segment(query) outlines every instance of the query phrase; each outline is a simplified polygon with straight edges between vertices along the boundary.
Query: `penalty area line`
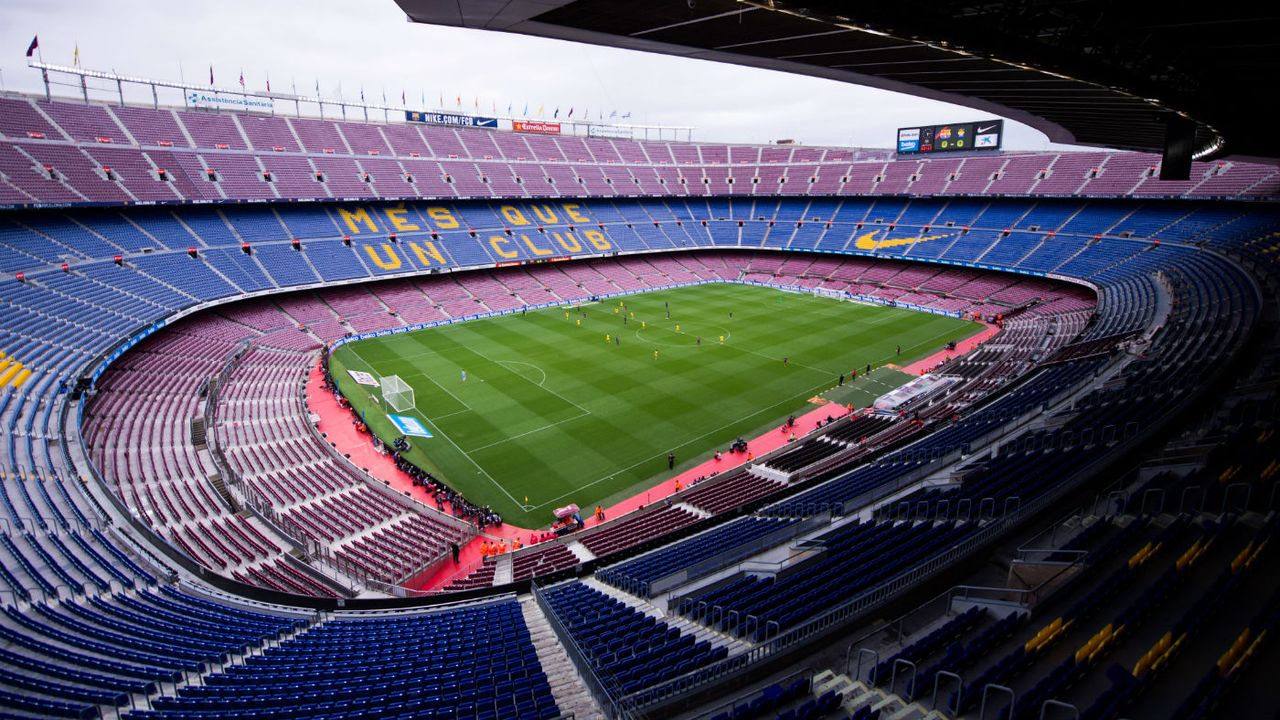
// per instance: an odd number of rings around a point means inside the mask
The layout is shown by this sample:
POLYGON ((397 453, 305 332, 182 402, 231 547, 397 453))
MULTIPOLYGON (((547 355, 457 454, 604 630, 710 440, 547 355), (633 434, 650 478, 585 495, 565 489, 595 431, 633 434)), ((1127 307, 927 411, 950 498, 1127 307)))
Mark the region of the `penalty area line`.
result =
MULTIPOLYGON (((507 489, 489 474, 487 470, 483 467, 442 430, 436 422, 424 416, 424 420, 436 431, 436 436, 446 441, 451 445, 463 456, 477 468, 477 474, 482 474, 510 500, 515 506, 523 506, 507 489)), ((353 347, 353 354, 358 358, 372 371, 374 367, 353 347)), ((452 396, 453 394, 441 386, 425 374, 418 373, 452 396)), ((457 401, 467 408, 464 412, 474 412, 467 404, 454 396, 457 401)))

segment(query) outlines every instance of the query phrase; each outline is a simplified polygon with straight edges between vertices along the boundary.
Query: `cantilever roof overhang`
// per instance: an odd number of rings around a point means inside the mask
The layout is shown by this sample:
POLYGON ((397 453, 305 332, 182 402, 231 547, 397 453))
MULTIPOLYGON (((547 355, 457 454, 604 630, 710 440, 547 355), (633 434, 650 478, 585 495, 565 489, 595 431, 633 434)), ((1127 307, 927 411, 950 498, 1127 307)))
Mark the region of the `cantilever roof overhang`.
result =
POLYGON ((1082 0, 1071 3, 1046 3, 1033 0, 897 0, 872 4, 813 0, 396 0, 411 21, 517 33, 744 65, 832 79, 958 104, 1025 123, 1043 132, 1051 141, 1144 151, 1163 150, 1168 119, 1179 116, 1195 123, 1196 147, 1207 156, 1222 137, 1230 154, 1280 157, 1280 133, 1271 132, 1265 121, 1274 91, 1254 84, 1277 65, 1276 20, 1248 2, 1228 0, 1206 7, 1082 0))

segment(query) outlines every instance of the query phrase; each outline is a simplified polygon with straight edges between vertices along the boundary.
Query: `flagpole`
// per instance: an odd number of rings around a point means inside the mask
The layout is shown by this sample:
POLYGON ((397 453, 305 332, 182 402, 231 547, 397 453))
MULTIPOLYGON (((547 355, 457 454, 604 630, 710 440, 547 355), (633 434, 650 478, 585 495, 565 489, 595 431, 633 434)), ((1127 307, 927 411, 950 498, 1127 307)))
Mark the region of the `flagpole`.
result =
MULTIPOLYGON (((35 39, 36 48, 35 48, 38 60, 42 66, 41 71, 46 93, 46 101, 51 101, 51 93, 50 82, 47 68, 43 68, 44 62, 43 64, 42 50, 38 44, 38 35, 35 39)), ((28 50, 28 59, 30 56, 28 50)))

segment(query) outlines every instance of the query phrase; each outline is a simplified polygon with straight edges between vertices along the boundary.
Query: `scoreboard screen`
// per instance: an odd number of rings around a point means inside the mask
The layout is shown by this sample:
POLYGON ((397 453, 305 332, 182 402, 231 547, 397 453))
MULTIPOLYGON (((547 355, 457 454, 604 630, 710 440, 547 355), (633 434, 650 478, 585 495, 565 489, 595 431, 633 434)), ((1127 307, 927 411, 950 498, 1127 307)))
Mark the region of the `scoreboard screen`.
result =
POLYGON ((957 123, 906 128, 899 128, 897 138, 897 152, 902 153, 933 153, 967 151, 998 150, 1001 146, 1003 120, 995 119, 989 121, 957 123))

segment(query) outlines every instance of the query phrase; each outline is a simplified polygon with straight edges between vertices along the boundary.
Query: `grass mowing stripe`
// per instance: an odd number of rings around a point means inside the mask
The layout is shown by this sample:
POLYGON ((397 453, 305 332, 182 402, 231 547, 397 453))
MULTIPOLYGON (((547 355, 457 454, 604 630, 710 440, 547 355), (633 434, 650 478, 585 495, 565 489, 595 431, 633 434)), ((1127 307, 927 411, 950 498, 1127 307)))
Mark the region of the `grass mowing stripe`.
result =
MULTIPOLYGON (((414 414, 421 415, 421 419, 428 425, 435 430, 436 435, 447 441, 460 454, 470 462, 477 468, 478 474, 482 474, 486 476, 494 486, 500 490, 510 499, 512 503, 516 502, 515 498, 504 488, 502 484, 492 477, 484 467, 477 463, 472 459, 468 453, 456 445, 431 419, 420 413, 415 412, 414 414)), ((372 365, 352 346, 351 351, 352 356, 362 361, 370 371, 376 373, 376 368, 372 365)), ((377 418, 385 424, 389 424, 385 417, 377 418)), ((362 411, 362 418, 366 413, 362 411)), ((371 429, 374 426, 370 424, 371 429)))
MULTIPOLYGON (((697 444, 701 440, 724 429, 735 425, 749 418, 775 410, 779 406, 771 406, 766 408, 762 408, 751 415, 736 419, 725 425, 707 432, 699 436, 688 439, 685 444, 677 446, 673 449, 678 450, 689 445, 697 444)), ((640 462, 597 480, 579 485, 576 489, 585 489, 610 479, 641 464, 640 462)), ((568 497, 568 493, 554 498, 550 501, 534 507, 546 507, 555 502, 568 497)), ((814 393, 827 385, 818 385, 810 392, 814 393)), ((664 453, 653 457, 665 457, 664 453)), ((654 458, 646 458, 643 462, 654 458)))
MULTIPOLYGON (((860 387, 832 395, 854 398, 860 406, 911 377, 885 369, 863 381, 865 364, 905 363, 941 348, 931 344, 972 335, 978 325, 944 317, 741 285, 709 284, 633 295, 571 309, 553 308, 359 341, 339 348, 330 359, 334 376, 341 381, 348 363, 364 365, 376 376, 399 374, 416 389, 417 414, 444 440, 413 438, 409 458, 440 476, 475 502, 491 505, 513 523, 537 527, 549 521, 544 509, 571 499, 583 506, 639 492, 656 478, 667 475, 665 453, 675 450, 679 464, 691 464, 740 435, 755 435, 808 406, 807 400, 836 386, 838 375, 857 367, 860 387)), ((356 407, 365 409, 370 427, 388 442, 396 433, 362 387, 345 381, 342 389, 356 407)))

